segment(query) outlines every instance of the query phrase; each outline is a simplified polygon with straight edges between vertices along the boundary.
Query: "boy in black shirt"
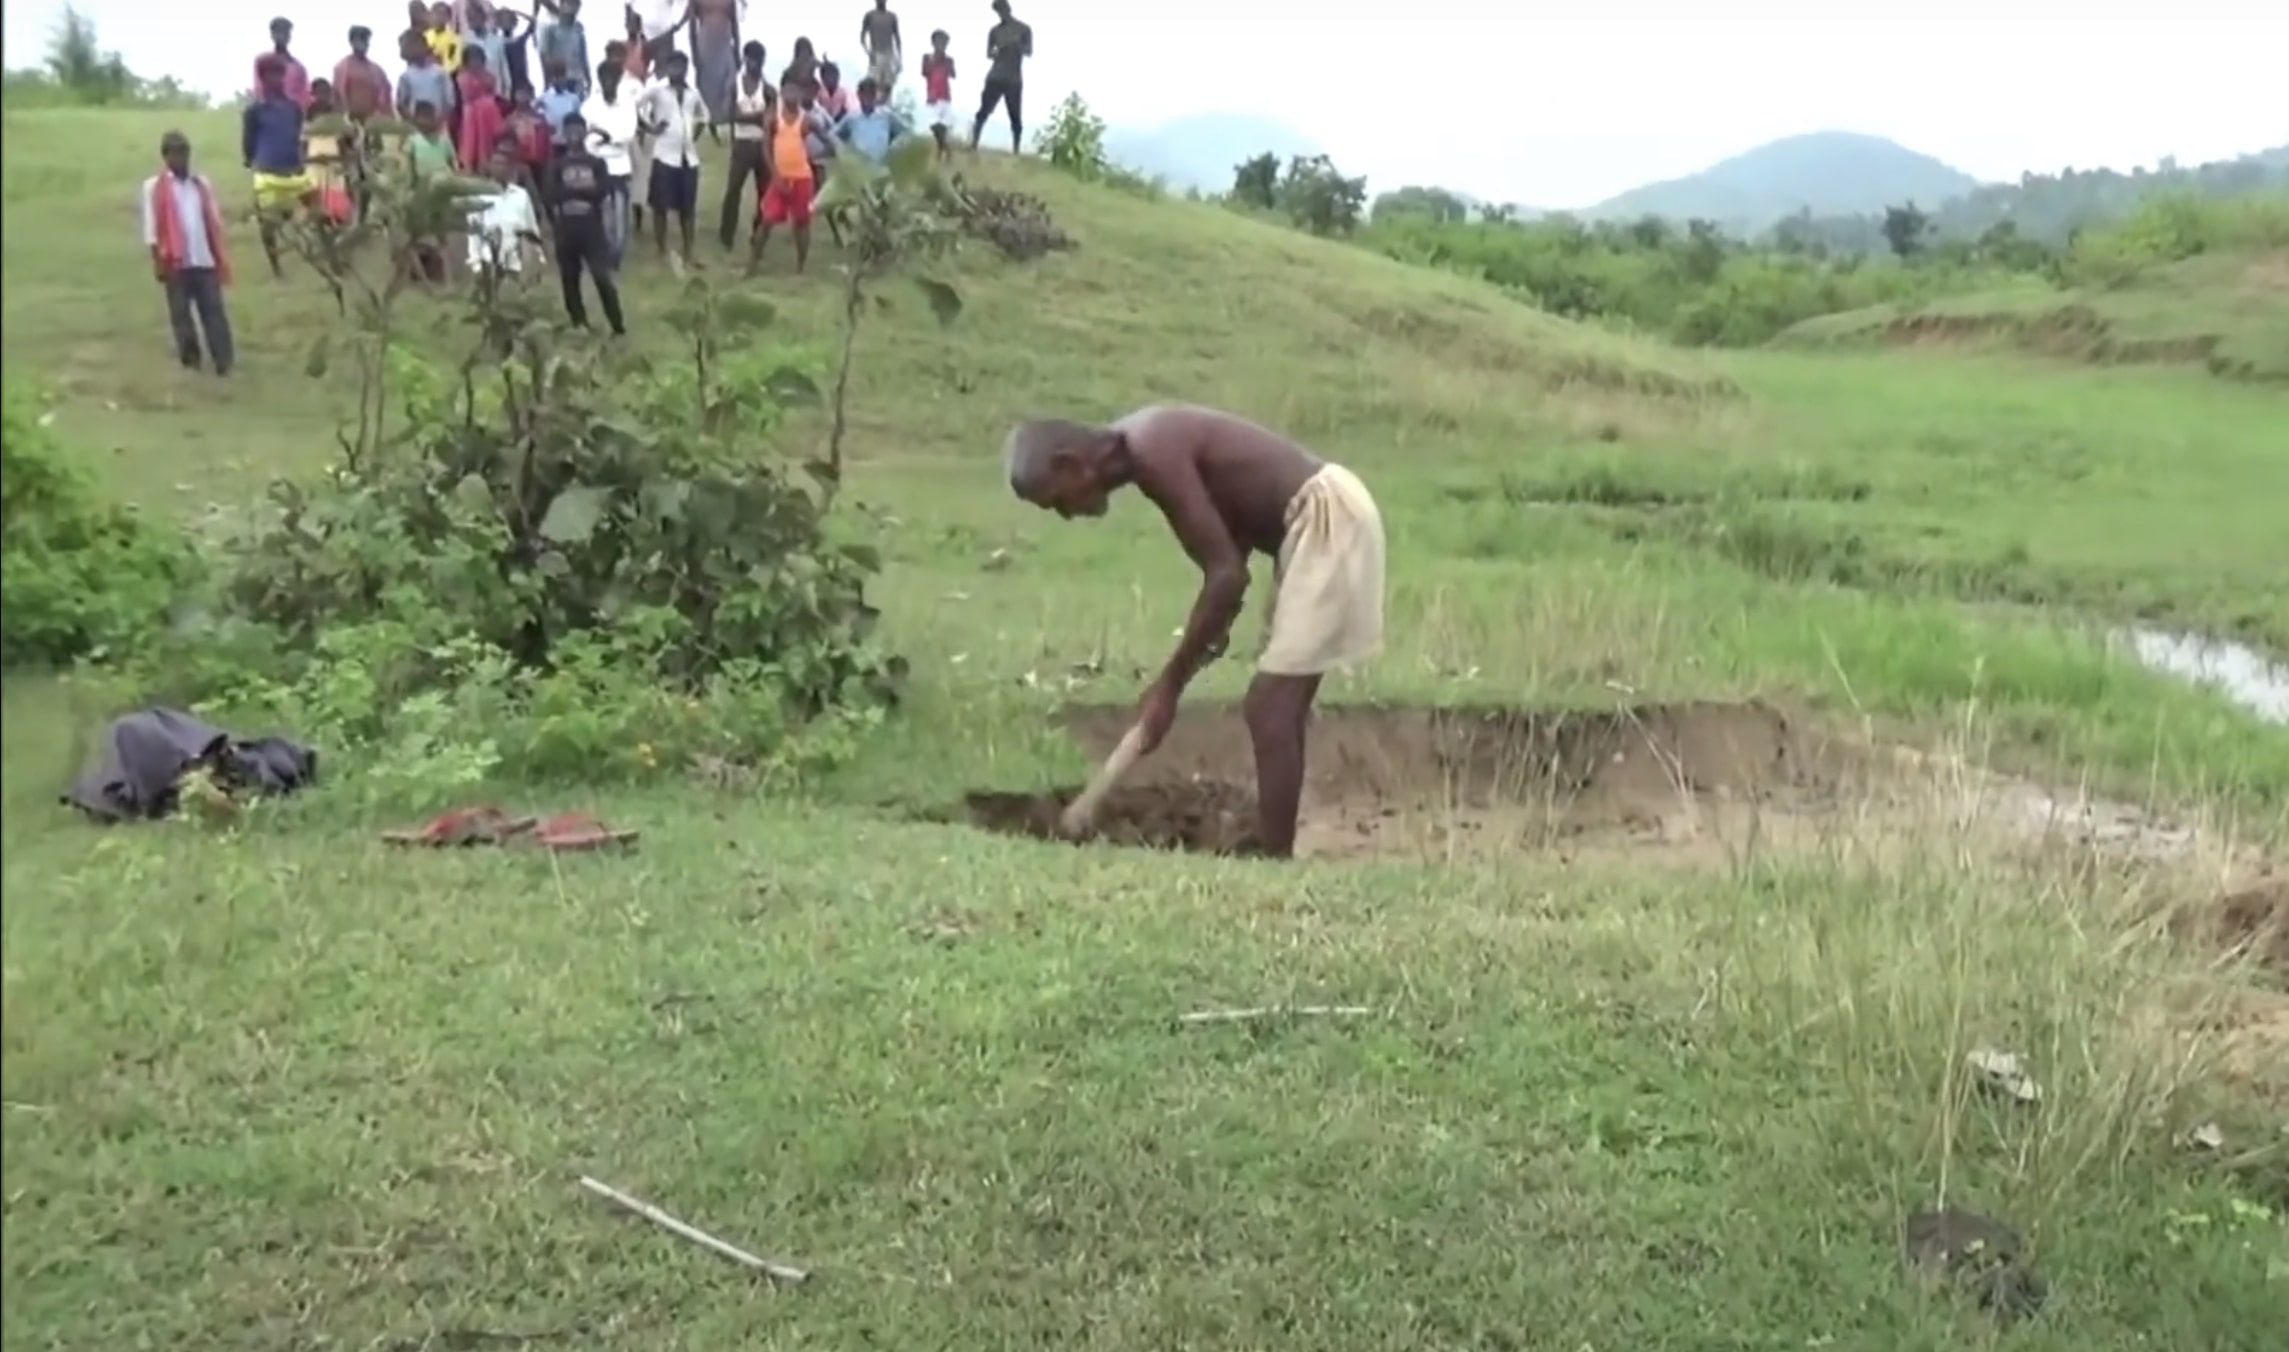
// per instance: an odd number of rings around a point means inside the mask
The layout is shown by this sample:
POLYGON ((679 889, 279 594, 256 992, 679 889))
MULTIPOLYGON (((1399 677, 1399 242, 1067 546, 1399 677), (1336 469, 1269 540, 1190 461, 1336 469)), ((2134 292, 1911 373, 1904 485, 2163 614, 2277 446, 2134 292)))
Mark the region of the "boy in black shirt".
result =
POLYGON ((612 186, 604 163, 588 148, 585 119, 573 112, 563 121, 563 148, 550 164, 546 194, 553 215, 555 243, 567 314, 577 327, 587 328, 588 317, 582 291, 582 272, 592 276, 607 322, 615 336, 625 336, 623 311, 613 273, 605 217, 607 197, 612 186))

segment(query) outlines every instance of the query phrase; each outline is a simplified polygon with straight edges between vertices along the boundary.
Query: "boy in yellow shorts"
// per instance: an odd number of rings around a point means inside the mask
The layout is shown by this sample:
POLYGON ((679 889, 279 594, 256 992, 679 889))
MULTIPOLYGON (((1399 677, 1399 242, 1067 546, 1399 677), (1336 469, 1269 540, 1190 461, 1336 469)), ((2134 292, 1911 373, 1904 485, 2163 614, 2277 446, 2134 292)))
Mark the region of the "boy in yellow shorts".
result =
POLYGON ((268 53, 256 63, 260 96, 246 107, 242 121, 242 153, 245 165, 251 172, 262 243, 274 275, 283 274, 278 242, 278 226, 315 196, 315 186, 308 173, 305 155, 303 110, 285 91, 285 62, 268 53))

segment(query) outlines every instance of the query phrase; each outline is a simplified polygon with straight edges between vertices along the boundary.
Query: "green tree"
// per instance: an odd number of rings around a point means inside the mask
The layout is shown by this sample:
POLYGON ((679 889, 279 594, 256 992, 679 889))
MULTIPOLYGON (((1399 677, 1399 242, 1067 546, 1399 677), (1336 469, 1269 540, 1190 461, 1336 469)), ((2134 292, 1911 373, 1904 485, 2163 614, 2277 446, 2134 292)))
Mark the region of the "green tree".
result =
POLYGON ((1882 233, 1892 253, 1904 262, 1922 251, 1932 227, 1930 218, 1912 202, 1886 208, 1882 226, 1882 233))
POLYGON ((131 72, 120 53, 103 50, 93 21, 76 9, 67 7, 52 33, 40 67, 7 71, 5 96, 13 106, 42 103, 87 106, 204 106, 208 100, 187 91, 173 79, 147 80, 131 72))
POLYGON ((1268 211, 1277 208, 1280 179, 1280 165, 1277 155, 1265 152, 1240 163, 1234 167, 1234 183, 1229 195, 1232 202, 1243 207, 1268 211))
POLYGON ((1409 185, 1376 196, 1369 215, 1372 220, 1380 221, 1406 215, 1418 216, 1437 223, 1461 222, 1469 218, 1470 210, 1468 203, 1461 195, 1442 188, 1409 185))
POLYGON ((1343 176, 1327 155, 1293 156, 1278 185, 1277 203, 1296 224, 1316 235, 1348 235, 1359 225, 1366 203, 1366 178, 1343 176))

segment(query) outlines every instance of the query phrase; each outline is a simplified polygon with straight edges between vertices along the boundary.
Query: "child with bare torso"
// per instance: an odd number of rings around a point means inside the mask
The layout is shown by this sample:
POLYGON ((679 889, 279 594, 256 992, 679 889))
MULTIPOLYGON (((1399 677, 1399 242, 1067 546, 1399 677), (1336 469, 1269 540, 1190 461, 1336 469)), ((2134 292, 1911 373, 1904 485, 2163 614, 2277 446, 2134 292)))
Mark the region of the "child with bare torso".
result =
POLYGON ((1011 486, 1021 499, 1066 518, 1104 516, 1112 492, 1133 485, 1158 507, 1204 579, 1176 649, 1140 702, 1137 725, 1147 755, 1166 738, 1185 686, 1219 652, 1245 603, 1251 553, 1277 560, 1266 646, 1243 705, 1258 772, 1258 848, 1283 858, 1293 853, 1303 778, 1306 721, 1324 673, 1371 657, 1381 641, 1385 543, 1379 510, 1359 478, 1282 436, 1236 415, 1196 406, 1154 406, 1102 428, 1053 420, 1029 421, 1012 431, 1006 448, 1011 486))

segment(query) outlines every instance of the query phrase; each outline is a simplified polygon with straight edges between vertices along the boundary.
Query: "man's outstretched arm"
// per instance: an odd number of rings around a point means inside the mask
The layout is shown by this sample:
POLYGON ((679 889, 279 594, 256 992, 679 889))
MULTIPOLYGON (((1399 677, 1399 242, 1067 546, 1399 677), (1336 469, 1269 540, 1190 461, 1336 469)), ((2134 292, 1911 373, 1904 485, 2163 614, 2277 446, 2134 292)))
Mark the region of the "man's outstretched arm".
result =
POLYGON ((1159 506, 1185 552, 1202 571, 1202 583, 1179 642, 1157 682, 1172 699, 1181 692, 1224 639, 1242 609, 1249 580, 1246 554, 1232 537, 1189 456, 1139 474, 1137 484, 1159 506))

